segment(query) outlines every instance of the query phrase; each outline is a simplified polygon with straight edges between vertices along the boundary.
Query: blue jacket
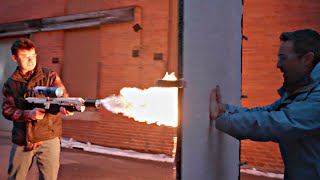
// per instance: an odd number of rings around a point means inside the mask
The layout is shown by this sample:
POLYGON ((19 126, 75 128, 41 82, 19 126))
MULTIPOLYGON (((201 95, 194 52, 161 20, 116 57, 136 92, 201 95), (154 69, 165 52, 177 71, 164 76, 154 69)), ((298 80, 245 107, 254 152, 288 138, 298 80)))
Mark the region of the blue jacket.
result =
POLYGON ((281 97, 275 102, 267 106, 248 109, 229 105, 226 105, 226 112, 216 119, 216 128, 240 140, 249 139, 256 141, 273 141, 278 142, 285 167, 284 180, 298 180, 302 179, 313 180, 320 180, 320 62, 312 71, 311 76, 313 83, 299 89, 289 96, 286 92, 280 89, 279 93, 281 97))

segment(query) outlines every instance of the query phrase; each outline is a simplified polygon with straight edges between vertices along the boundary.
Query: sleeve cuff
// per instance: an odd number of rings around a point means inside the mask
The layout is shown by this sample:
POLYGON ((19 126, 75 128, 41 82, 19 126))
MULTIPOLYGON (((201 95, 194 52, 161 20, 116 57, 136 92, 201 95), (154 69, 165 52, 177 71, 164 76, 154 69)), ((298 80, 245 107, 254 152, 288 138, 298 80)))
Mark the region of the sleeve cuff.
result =
POLYGON ((30 110, 24 110, 23 116, 23 120, 27 122, 27 121, 31 121, 32 119, 27 118, 29 117, 30 110))

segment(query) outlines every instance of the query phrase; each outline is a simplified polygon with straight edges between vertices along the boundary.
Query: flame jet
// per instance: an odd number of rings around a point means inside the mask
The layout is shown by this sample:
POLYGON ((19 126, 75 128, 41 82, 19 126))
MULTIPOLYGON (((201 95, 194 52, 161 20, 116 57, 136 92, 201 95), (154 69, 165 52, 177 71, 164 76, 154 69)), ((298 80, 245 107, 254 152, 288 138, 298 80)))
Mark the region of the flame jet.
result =
MULTIPOLYGON (((149 124, 154 123, 160 125, 164 125, 168 126, 177 127, 178 111, 178 88, 174 87, 165 88, 161 87, 153 87, 146 89, 142 90, 137 88, 133 88, 125 87, 120 90, 120 95, 113 95, 99 101, 107 110, 117 114, 120 113, 125 116, 130 117, 140 122, 145 122, 149 124)), ((176 80, 176 78, 172 72, 169 76, 167 72, 163 80, 176 80)))

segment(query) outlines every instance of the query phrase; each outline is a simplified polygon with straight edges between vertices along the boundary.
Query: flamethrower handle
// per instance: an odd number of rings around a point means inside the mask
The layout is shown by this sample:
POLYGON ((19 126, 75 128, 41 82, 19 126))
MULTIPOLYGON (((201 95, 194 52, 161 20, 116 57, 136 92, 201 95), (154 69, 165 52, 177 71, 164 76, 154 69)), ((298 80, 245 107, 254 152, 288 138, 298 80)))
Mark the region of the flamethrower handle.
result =
POLYGON ((38 104, 32 103, 31 102, 32 106, 30 109, 36 108, 40 108, 45 109, 46 113, 52 114, 56 114, 60 112, 60 107, 62 106, 55 104, 51 104, 49 108, 50 109, 46 109, 44 104, 38 104))
POLYGON ((79 111, 75 108, 77 107, 71 106, 61 106, 63 107, 68 111, 70 112, 79 111))

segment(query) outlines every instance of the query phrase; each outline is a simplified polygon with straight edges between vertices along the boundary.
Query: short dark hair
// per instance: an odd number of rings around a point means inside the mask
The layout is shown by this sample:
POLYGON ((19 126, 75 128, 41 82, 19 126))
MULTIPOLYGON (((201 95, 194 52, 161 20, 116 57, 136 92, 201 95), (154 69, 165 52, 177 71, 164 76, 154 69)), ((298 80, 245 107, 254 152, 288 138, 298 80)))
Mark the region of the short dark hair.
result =
POLYGON ((301 29, 303 30, 298 30, 291 32, 283 32, 280 36, 280 40, 283 41, 293 41, 294 45, 294 50, 298 55, 302 56, 308 53, 309 52, 313 52, 314 54, 314 60, 313 65, 315 66, 320 60, 320 35, 317 31, 309 29, 301 29))
POLYGON ((13 55, 17 55, 18 50, 21 49, 27 49, 25 50, 35 49, 35 45, 30 39, 24 38, 22 38, 17 40, 12 44, 11 49, 12 56, 13 55))

